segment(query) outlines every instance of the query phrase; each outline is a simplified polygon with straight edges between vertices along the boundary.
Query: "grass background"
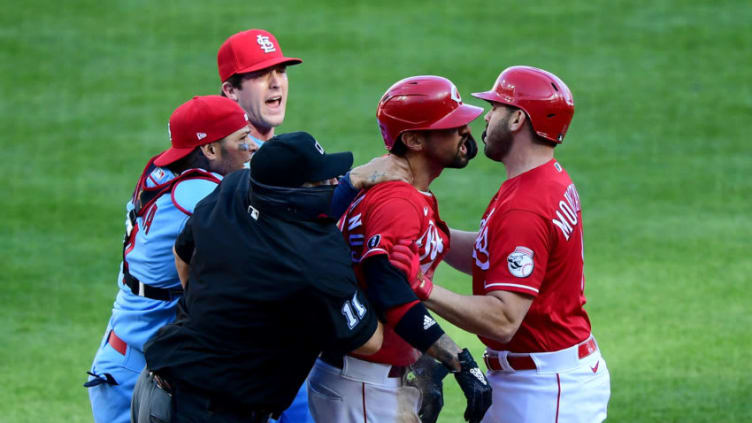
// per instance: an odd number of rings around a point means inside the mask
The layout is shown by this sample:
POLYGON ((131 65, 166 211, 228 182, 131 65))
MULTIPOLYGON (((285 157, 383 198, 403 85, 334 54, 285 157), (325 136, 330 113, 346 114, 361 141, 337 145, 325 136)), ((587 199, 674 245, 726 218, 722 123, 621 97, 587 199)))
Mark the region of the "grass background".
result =
MULTIPOLYGON (((752 233, 752 150, 748 140, 752 117, 752 4, 745 0, 567 1, 457 1, 307 2, 151 1, 29 0, 4 4, 0 20, 0 117, 3 197, 0 218, 0 422, 91 422, 87 393, 81 385, 107 321, 115 295, 125 204, 146 159, 168 147, 166 124, 172 110, 192 96, 217 93, 216 50, 228 35, 251 27, 264 28, 276 34, 286 54, 303 58, 305 64, 291 68, 287 119, 278 132, 308 130, 331 151, 353 149, 358 164, 383 151, 374 116, 378 98, 393 81, 416 74, 438 74, 454 80, 466 102, 486 106, 468 93, 488 89, 502 68, 524 63, 554 71, 573 89, 577 112, 564 144, 555 152, 578 186, 584 208, 588 311, 613 379, 609 422, 707 422, 752 421, 752 300, 750 288, 752 233)), ((479 156, 465 170, 448 170, 431 186, 442 204, 442 216, 455 228, 473 230, 492 195, 504 179, 504 167, 479 156)), ((460 422, 465 402, 454 382, 448 379, 442 422, 460 422)), ((443 266, 436 280, 453 290, 470 293, 470 280, 443 266)), ((452 336, 479 357, 483 348, 476 338, 451 327, 452 336)), ((471 127, 478 136, 484 127, 480 118, 471 127)))

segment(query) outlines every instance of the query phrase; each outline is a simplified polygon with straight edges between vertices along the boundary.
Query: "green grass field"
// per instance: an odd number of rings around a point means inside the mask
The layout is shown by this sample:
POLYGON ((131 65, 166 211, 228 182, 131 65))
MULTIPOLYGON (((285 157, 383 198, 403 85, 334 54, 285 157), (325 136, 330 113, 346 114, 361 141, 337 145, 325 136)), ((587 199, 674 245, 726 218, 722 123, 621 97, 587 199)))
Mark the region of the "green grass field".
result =
MULTIPOLYGON (((3 187, 0 226, 0 422, 91 422, 87 391, 81 386, 107 321, 115 294, 126 200, 146 159, 168 147, 166 124, 172 110, 192 96, 217 93, 216 50, 224 39, 234 32, 256 26, 276 33, 286 54, 303 58, 305 63, 289 70, 291 92, 285 125, 277 131, 308 130, 331 151, 352 149, 359 164, 383 151, 375 120, 376 101, 389 85, 402 77, 431 73, 453 79, 467 103, 486 106, 468 94, 489 88, 502 68, 524 63, 553 71, 570 85, 577 105, 573 124, 557 156, 575 181, 582 199, 586 241, 587 310, 613 378, 609 422, 752 422, 752 296, 750 290, 752 231, 752 150, 748 140, 752 117, 752 4, 745 0, 570 1, 510 2, 506 1, 362 2, 191 2, 134 0, 123 2, 29 0, 4 4, 0 16, 0 119, 3 187)), ((431 186, 441 202, 443 218, 456 228, 474 230, 489 200, 505 177, 503 166, 480 156, 465 169, 447 171, 431 186)), ((441 422, 461 422, 465 402, 454 381, 447 379, 441 422)), ((442 266, 435 280, 455 291, 470 293, 470 279, 442 266)), ((450 327, 450 334, 479 357, 483 348, 477 338, 450 327)), ((471 125, 477 137, 484 128, 481 118, 471 125)))

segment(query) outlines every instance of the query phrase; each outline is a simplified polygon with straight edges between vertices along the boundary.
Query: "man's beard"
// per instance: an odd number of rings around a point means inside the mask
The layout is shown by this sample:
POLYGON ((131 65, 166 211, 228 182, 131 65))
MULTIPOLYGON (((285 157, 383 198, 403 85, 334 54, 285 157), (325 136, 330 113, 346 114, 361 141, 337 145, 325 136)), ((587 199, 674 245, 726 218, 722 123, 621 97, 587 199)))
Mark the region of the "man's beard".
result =
POLYGON ((493 133, 493 138, 489 139, 488 136, 488 128, 482 133, 482 139, 485 145, 484 150, 484 154, 489 158, 495 161, 502 161, 509 152, 513 143, 513 134, 508 128, 508 121, 511 116, 502 122, 497 123, 493 133))
POLYGON ((463 138, 461 143, 459 144, 457 152, 453 160, 445 167, 450 168, 460 169, 466 167, 470 160, 472 160, 476 155, 478 150, 476 141, 474 139, 471 134, 466 134, 463 138), (466 152, 464 155, 460 152, 460 147, 465 144, 466 152))

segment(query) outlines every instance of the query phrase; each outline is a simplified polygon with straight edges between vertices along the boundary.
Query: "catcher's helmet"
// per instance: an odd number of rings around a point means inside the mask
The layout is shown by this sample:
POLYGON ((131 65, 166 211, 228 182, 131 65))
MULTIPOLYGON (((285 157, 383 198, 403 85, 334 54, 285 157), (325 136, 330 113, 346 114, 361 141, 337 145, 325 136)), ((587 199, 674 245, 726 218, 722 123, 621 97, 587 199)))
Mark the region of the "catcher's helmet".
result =
POLYGON ((574 113, 574 103, 572 95, 569 89, 563 81, 551 73, 541 69, 527 66, 513 66, 502 71, 491 90, 484 92, 471 94, 475 97, 489 101, 513 106, 522 109, 528 116, 535 132, 540 136, 556 143, 561 143, 566 133, 574 113))
POLYGON ((451 81, 441 76, 415 76, 401 80, 392 85, 381 98, 377 111, 377 119, 387 150, 391 150, 402 133, 409 130, 432 130, 456 128, 466 125, 482 113, 483 109, 479 107, 463 104, 456 87, 451 81))

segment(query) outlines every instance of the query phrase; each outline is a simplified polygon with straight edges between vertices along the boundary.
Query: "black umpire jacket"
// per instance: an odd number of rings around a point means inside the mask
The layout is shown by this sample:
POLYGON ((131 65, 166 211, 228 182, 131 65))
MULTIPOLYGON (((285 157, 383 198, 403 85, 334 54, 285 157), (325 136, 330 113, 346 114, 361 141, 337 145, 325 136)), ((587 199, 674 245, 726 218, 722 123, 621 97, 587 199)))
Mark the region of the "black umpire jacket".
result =
POLYGON ((252 182, 248 169, 229 174, 213 193, 199 203, 176 243, 176 251, 192 266, 184 297, 180 301, 177 321, 161 329, 145 346, 147 367, 184 389, 191 389, 217 401, 242 404, 244 408, 280 412, 290 405, 321 349, 347 352, 365 343, 377 328, 377 317, 359 289, 351 267, 350 252, 333 220, 321 217, 318 210, 328 210, 331 193, 326 188, 296 189, 269 187, 252 182), (354 321, 341 311, 355 298, 368 309, 354 321))

